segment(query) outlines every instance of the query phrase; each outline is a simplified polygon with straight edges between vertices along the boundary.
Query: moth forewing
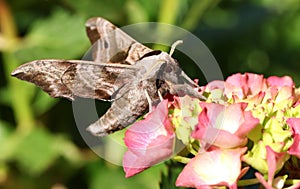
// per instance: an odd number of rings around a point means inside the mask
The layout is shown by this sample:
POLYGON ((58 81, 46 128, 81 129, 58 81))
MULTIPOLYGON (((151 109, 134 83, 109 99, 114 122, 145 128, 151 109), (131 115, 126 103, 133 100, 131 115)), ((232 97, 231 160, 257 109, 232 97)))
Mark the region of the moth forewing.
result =
POLYGON ((128 64, 132 65, 136 63, 143 55, 152 51, 153 50, 139 43, 124 32, 120 29, 115 26, 111 23, 104 19, 99 17, 95 17, 89 19, 86 23, 86 28, 87 34, 93 46, 92 49, 93 60, 97 62, 118 63, 128 64))
POLYGON ((133 74, 136 70, 135 68, 129 65, 115 64, 89 63, 82 61, 82 63, 73 65, 68 68, 65 72, 61 78, 63 83, 72 91, 74 95, 85 98, 89 98, 103 100, 107 100, 109 101, 114 100, 113 95, 126 83, 131 82, 134 78, 127 74, 129 76, 117 81, 120 75, 125 75, 122 73, 129 73, 133 74))
POLYGON ((135 68, 129 65, 115 64, 96 63, 92 61, 76 60, 60 60, 51 59, 47 60, 40 60, 34 61, 21 65, 12 72, 11 75, 20 79, 33 83, 38 86, 46 92, 52 97, 62 97, 70 100, 74 100, 74 96, 103 100, 111 100, 111 95, 115 93, 124 83, 129 82, 130 77, 116 83, 116 80, 121 73, 126 72, 135 72, 135 68))
POLYGON ((35 84, 46 92, 52 97, 62 97, 71 100, 75 99, 73 93, 62 83, 61 78, 63 74, 72 64, 70 61, 56 60, 36 60, 38 61, 33 61, 22 65, 15 69, 11 74, 13 76, 19 79, 23 80, 28 81, 35 84))

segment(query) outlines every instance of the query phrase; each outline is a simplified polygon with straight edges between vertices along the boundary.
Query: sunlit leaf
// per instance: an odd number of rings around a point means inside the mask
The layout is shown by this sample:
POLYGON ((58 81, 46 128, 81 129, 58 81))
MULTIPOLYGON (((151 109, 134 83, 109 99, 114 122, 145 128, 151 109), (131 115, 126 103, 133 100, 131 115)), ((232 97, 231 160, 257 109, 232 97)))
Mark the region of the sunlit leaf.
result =
POLYGON ((9 96, 10 91, 8 91, 6 87, 2 87, 4 88, 0 88, 0 103, 4 105, 10 105, 10 94, 9 96))
POLYGON ((51 98, 48 94, 41 90, 40 89, 37 93, 37 95, 33 102, 32 106, 37 116, 41 115, 47 111, 52 107, 58 102, 58 99, 51 98))
POLYGON ((163 165, 159 165, 155 166, 148 170, 134 177, 128 178, 127 179, 124 177, 125 173, 124 173, 122 168, 117 166, 108 164, 104 164, 98 161, 88 165, 87 169, 89 176, 89 188, 92 189, 107 188, 130 189, 134 188, 153 189, 158 189, 158 185, 160 174, 163 169, 163 165))
POLYGON ((59 151, 56 149, 54 141, 55 137, 51 136, 47 131, 41 128, 39 128, 34 130, 24 137, 16 150, 15 154, 15 158, 18 163, 20 167, 23 171, 33 175, 36 175, 41 173, 50 166, 59 155, 59 151))
POLYGON ((25 38, 16 54, 18 59, 22 62, 30 61, 36 59, 58 58, 65 59, 69 59, 80 58, 89 47, 89 42, 86 36, 84 22, 85 24, 85 19, 79 15, 72 15, 66 12, 59 9, 56 9, 51 17, 47 19, 41 19, 34 22, 31 29, 28 34, 25 38))
POLYGON ((124 19, 123 18, 125 13, 123 9, 124 8, 125 0, 110 0, 92 1, 72 0, 65 0, 66 5, 67 4, 79 13, 84 15, 88 17, 92 17, 99 16, 112 20, 124 19))

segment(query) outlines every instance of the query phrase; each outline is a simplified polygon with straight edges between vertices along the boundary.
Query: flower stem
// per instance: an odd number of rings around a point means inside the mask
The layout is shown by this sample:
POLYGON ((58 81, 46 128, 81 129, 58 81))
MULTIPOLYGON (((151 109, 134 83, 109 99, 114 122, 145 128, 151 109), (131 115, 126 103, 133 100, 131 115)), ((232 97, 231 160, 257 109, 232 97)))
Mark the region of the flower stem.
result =
POLYGON ((199 153, 193 148, 193 144, 189 144, 188 146, 187 144, 187 150, 192 154, 195 156, 197 155, 195 154, 199 153))
POLYGON ((238 186, 245 186, 252 185, 260 183, 258 179, 254 178, 253 179, 249 179, 241 180, 238 181, 238 186))
POLYGON ((174 160, 181 163, 186 164, 190 161, 190 158, 188 158, 181 156, 176 156, 172 158, 174 160))
POLYGON ((294 185, 298 183, 300 183, 300 179, 287 179, 285 182, 286 185, 294 185))
POLYGON ((188 30, 194 30, 197 25, 197 24, 203 15, 206 10, 215 6, 219 3, 220 0, 195 0, 191 7, 190 11, 188 13, 185 17, 185 19, 181 26, 182 27, 188 30))
MULTIPOLYGON (((181 1, 179 0, 162 0, 160 5, 160 9, 157 22, 158 21, 160 23, 165 23, 175 25, 178 15, 181 1)), ((165 27, 161 28, 162 27, 157 27, 158 33, 161 33, 161 36, 157 36, 163 38, 164 38, 169 35, 169 31, 167 31, 165 27)), ((151 47, 154 49, 159 49, 167 52, 169 48, 165 46, 163 46, 159 44, 155 44, 155 45, 151 47)))
POLYGON ((28 85, 24 86, 18 81, 10 76, 11 71, 18 66, 18 62, 13 53, 14 49, 17 48, 17 38, 18 40, 15 24, 13 20, 12 15, 7 5, 4 0, 0 0, 0 27, 2 30, 2 35, 5 42, 5 45, 3 49, 3 54, 4 70, 8 83, 8 90, 10 95, 11 101, 11 106, 14 112, 17 125, 17 130, 27 131, 31 129, 34 124, 34 120, 30 104, 30 100, 26 94, 29 94, 28 85))

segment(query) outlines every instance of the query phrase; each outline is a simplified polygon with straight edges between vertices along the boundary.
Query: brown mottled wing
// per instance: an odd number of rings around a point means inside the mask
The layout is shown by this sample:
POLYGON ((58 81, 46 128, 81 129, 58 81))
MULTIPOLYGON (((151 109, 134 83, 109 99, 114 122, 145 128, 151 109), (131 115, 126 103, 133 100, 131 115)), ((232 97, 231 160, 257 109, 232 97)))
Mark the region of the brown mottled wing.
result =
MULTIPOLYGON (((104 100, 109 100, 111 95, 123 85, 123 83, 115 81, 118 76, 124 72, 133 73, 131 66, 127 65, 111 64, 101 64, 90 61, 74 60, 54 60, 38 60, 27 63, 20 66, 13 71, 11 75, 20 79, 33 83, 41 88, 51 96, 54 97, 63 97, 73 101, 75 96, 104 100)), ((124 82, 128 82, 125 79, 124 82)))
POLYGON ((135 67, 130 65, 116 64, 105 64, 90 62, 81 61, 79 64, 73 64, 66 70, 61 79, 63 83, 74 95, 86 98, 90 98, 102 100, 114 100, 115 96, 114 94, 126 83, 131 83, 134 79, 134 74, 136 71, 135 67))
POLYGON ((144 80, 138 82, 133 85, 130 83, 125 84, 123 88, 120 89, 120 93, 124 93, 123 98, 119 98, 114 101, 111 106, 105 114, 99 119, 95 122, 90 125, 87 129, 92 135, 102 137, 124 128, 136 121, 138 118, 146 112, 149 106, 149 103, 146 96, 146 91, 149 96, 151 101, 151 102, 155 102, 159 99, 157 91, 158 89, 156 83, 156 79, 150 79, 144 80))
POLYGON ((115 63, 124 64, 128 64, 132 65, 136 63, 142 56, 149 52, 153 51, 153 50, 143 45, 136 41, 120 29, 118 28, 108 21, 102 18, 98 17, 94 17, 89 19, 86 23, 86 28, 87 34, 92 44, 93 44, 92 49, 92 57, 95 62, 115 63))

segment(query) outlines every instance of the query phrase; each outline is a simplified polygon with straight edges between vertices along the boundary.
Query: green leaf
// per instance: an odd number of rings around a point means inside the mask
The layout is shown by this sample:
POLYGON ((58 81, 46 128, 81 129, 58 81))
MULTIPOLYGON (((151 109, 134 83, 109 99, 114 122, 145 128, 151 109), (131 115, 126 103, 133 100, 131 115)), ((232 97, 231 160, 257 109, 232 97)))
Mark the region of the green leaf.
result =
POLYGON ((55 105, 58 101, 57 99, 52 98, 45 92, 40 89, 37 94, 36 97, 33 102, 32 106, 34 110, 35 114, 35 115, 39 116, 43 114, 55 105))
POLYGON ((21 142, 16 149, 15 155, 15 159, 18 163, 20 167, 23 171, 32 175, 37 175, 41 173, 50 166, 59 155, 59 152, 55 146, 56 143, 54 143, 55 138, 52 136, 45 130, 41 128, 37 128, 23 137, 21 142))
POLYGON ((7 170, 9 170, 7 165, 2 162, 0 162, 0 183, 2 183, 7 179, 8 173, 9 171, 7 170))
POLYGON ((89 181, 89 188, 92 189, 107 188, 130 189, 134 188, 153 189, 158 189, 158 186, 160 173, 164 168, 163 164, 158 165, 150 168, 139 174, 129 178, 125 178, 125 174, 122 168, 114 165, 109 164, 105 164, 102 162, 98 161, 88 165, 87 169, 89 176, 88 175, 89 181))
POLYGON ((4 162, 10 159, 11 158, 15 148, 18 139, 15 140, 12 136, 13 131, 12 126, 11 126, 7 123, 1 120, 0 121, 0 158, 0 162, 4 162))
POLYGON ((54 142, 53 140, 53 145, 55 149, 59 152, 59 154, 63 157, 74 166, 77 167, 83 165, 84 161, 83 157, 82 157, 80 152, 74 144, 69 140, 63 136, 56 136, 54 142))
POLYGON ((183 187, 176 187, 175 184, 178 176, 182 170, 183 168, 183 166, 178 163, 177 163, 170 161, 167 164, 167 172, 166 174, 162 174, 161 176, 160 189, 179 189, 183 187))
MULTIPOLYGON (((3 145, 7 139, 8 139, 12 132, 12 127, 9 127, 11 126, 7 123, 1 120, 0 121, 0 150, 2 145, 3 147, 3 145)), ((1 149, 0 151, 1 153, 1 149)))
POLYGON ((0 88, 0 103, 4 105, 8 105, 9 106, 11 101, 10 94, 9 96, 10 92, 7 88, 8 87, 2 87, 4 88, 0 88))
POLYGON ((84 15, 87 17, 91 17, 100 16, 108 19, 115 20, 123 19, 124 21, 124 15, 125 13, 123 9, 124 9, 125 0, 110 0, 92 1, 72 0, 65 0, 66 5, 67 4, 79 13, 84 15))
POLYGON ((145 10, 139 2, 135 0, 128 0, 126 4, 126 8, 128 15, 128 19, 129 23, 133 23, 144 22, 149 21, 149 16, 145 10))
POLYGON ((85 19, 78 15, 72 15, 60 9, 56 9, 51 17, 44 19, 40 19, 33 23, 32 28, 26 36, 20 49, 16 53, 17 58, 22 62, 30 61, 36 59, 56 58, 65 59, 73 59, 82 56, 89 46, 89 42, 85 32, 85 19))

